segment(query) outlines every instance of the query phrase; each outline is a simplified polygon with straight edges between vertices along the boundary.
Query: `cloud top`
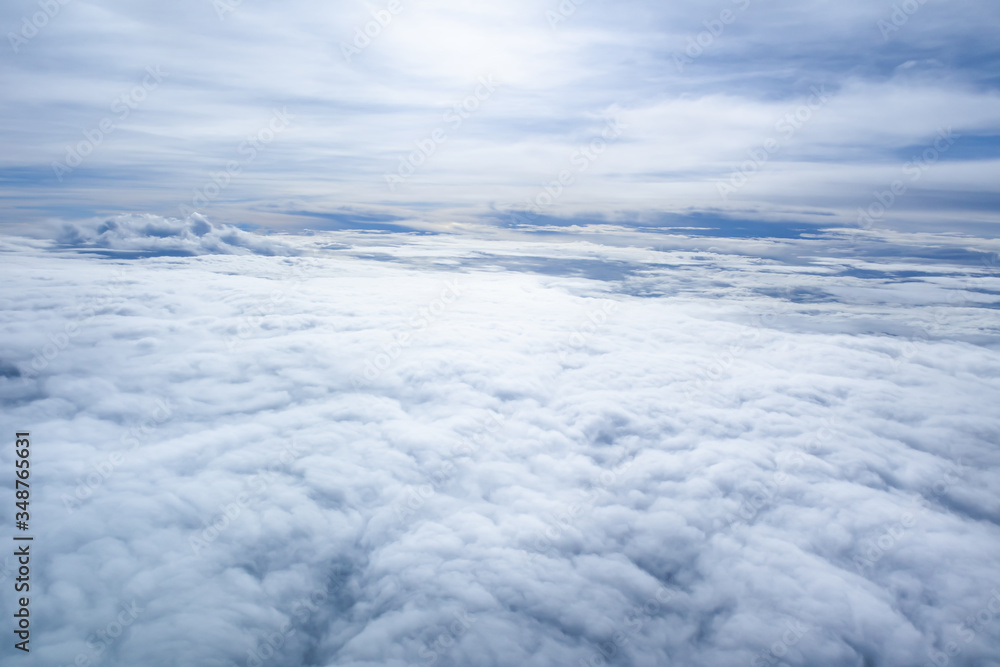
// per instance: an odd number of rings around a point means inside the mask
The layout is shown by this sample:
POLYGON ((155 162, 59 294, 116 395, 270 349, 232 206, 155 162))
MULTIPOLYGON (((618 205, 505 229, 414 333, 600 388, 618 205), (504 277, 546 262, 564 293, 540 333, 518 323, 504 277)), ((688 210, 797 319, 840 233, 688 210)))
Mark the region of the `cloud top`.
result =
POLYGON ((275 239, 248 232, 231 225, 216 225, 200 214, 194 213, 183 219, 165 217, 149 214, 123 214, 99 220, 91 220, 63 225, 58 235, 58 241, 61 245, 83 249, 102 249, 149 255, 255 254, 264 255, 286 255, 296 253, 292 247, 275 239))
POLYGON ((364 667, 732 666, 989 664, 1000 658, 1000 457, 998 267, 955 252, 974 239, 886 236, 862 255, 833 251, 829 238, 748 239, 688 238, 658 250, 581 241, 344 233, 285 238, 299 256, 267 256, 250 251, 259 243, 203 221, 134 216, 79 228, 76 253, 6 239, 0 244, 9 287, 0 293, 0 432, 29 427, 39 444, 31 467, 38 486, 35 635, 42 664, 364 667), (117 246, 161 255, 128 262, 101 256, 117 246), (938 245, 933 259, 913 250, 938 245))

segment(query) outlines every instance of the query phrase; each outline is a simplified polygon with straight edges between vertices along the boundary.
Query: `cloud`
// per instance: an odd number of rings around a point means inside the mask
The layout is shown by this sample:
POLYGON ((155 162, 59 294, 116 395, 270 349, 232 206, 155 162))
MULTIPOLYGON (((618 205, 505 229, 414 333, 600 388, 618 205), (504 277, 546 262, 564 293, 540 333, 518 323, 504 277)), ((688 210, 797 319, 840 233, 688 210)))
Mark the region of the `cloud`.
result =
MULTIPOLYGON (((391 0, 345 3, 184 0, 156 5, 129 0, 32 0, 2 4, 0 247, 6 283, 0 297, 0 432, 31 431, 31 650, 41 665, 393 666, 978 665, 1000 662, 1000 468, 997 165, 999 141, 997 2, 756 0, 641 2, 391 0)), ((9 585, 16 564, 3 562, 0 582, 9 585)))
MULTIPOLYGON (((909 230, 919 216, 940 229, 961 215, 996 224, 994 183, 997 127, 996 45, 989 27, 997 21, 997 5, 983 1, 906 3, 917 10, 898 16, 899 2, 800 3, 726 2, 710 9, 696 2, 615 4, 517 1, 491 8, 439 0, 400 1, 394 14, 381 3, 329 6, 303 0, 275 6, 260 2, 185 2, 160 10, 132 0, 67 3, 17 52, 8 47, 0 84, 11 93, 0 102, 7 123, 0 172, 4 222, 28 227, 46 218, 76 219, 102 215, 111 201, 120 209, 176 216, 179 205, 199 201, 198 211, 220 222, 302 230, 302 213, 333 215, 345 208, 362 209, 442 227, 454 222, 481 224, 493 206, 515 205, 551 183, 612 116, 622 116, 627 131, 561 197, 551 214, 560 216, 752 209, 763 220, 809 205, 844 221, 911 158, 893 151, 926 145, 945 126, 964 137, 958 150, 933 168, 887 224, 909 230), (832 100, 789 137, 748 185, 724 202, 716 190, 810 95, 814 86, 828 90, 832 100), (390 190, 385 179, 437 129, 448 135, 404 186, 390 190), (282 108, 295 120, 248 163, 245 144, 282 108), (456 128, 444 119, 476 90, 483 77, 497 81, 496 92, 456 128), (213 198, 196 196, 235 160, 240 173, 226 176, 225 192, 213 198), (342 48, 358 41, 364 48, 348 60, 342 48), (898 29, 885 36, 878 23, 896 20, 898 29), (720 23, 725 10, 735 12, 733 21, 720 23), (176 46, 193 34, 197 46, 176 46), (550 26, 552 12, 566 19, 550 26), (692 59, 678 70, 677 57, 692 59)), ((16 35, 39 5, 14 3, 0 8, 0 22, 16 35)))
POLYGON ((33 653, 46 664, 70 664, 80 655, 106 665, 554 665, 941 664, 979 664, 1000 657, 998 460, 996 266, 961 248, 999 249, 989 239, 869 232, 852 241, 838 235, 754 240, 615 232, 633 244, 521 236, 480 238, 337 232, 282 239, 296 254, 249 253, 270 238, 219 245, 230 231, 202 223, 134 215, 105 228, 80 226, 78 246, 147 251, 141 259, 72 252, 6 237, 3 243, 10 289, 3 293, 2 429, 31 429, 33 441, 33 653), (381 367, 377 376, 358 383, 369 361, 381 367))
POLYGON ((105 219, 65 224, 58 239, 61 245, 85 249, 98 248, 152 256, 161 255, 239 254, 281 255, 294 254, 292 247, 277 240, 246 232, 230 225, 215 225, 202 215, 195 213, 184 219, 169 218, 148 214, 126 214, 105 219))

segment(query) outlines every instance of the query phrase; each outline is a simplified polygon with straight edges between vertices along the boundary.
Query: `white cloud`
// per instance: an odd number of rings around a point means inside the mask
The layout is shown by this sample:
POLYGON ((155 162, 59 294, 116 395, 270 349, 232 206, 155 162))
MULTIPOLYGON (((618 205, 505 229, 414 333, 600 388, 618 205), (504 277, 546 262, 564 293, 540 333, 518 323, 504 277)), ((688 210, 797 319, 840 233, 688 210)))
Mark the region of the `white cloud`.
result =
POLYGON ((78 226, 79 246, 147 253, 127 261, 10 238, 2 240, 9 288, 3 295, 2 429, 30 428, 34 439, 34 654, 47 664, 66 664, 82 654, 106 664, 494 665, 618 664, 627 665, 868 664, 924 664, 955 641, 954 664, 975 664, 1000 656, 1000 610, 990 601, 998 581, 997 351, 995 266, 964 263, 954 248, 990 246, 971 238, 865 234, 854 249, 834 238, 779 241, 632 236, 660 251, 576 241, 351 234, 283 237, 281 257, 272 238, 186 221, 133 216, 106 227, 78 226), (457 276, 463 290, 372 383, 359 387, 350 379, 457 276), (86 642, 134 601, 143 612, 100 655, 86 642), (226 343, 262 302, 269 305, 233 348, 226 343), (566 344, 597 310, 607 315, 579 344, 566 344), (932 244, 951 249, 952 260, 922 259, 932 244), (82 485, 91 492, 68 512, 63 501, 82 485), (52 336, 62 343, 50 360, 42 350, 52 336))

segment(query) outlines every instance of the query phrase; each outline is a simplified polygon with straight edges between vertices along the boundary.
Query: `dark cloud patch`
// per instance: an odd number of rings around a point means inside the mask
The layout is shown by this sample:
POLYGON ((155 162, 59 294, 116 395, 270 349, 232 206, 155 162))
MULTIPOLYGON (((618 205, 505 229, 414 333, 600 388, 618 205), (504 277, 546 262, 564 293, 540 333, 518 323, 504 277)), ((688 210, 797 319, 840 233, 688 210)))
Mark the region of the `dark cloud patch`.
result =
POLYGON ((289 211, 288 214, 324 221, 319 223, 311 223, 307 225, 310 229, 321 230, 366 230, 396 232, 429 233, 425 231, 400 223, 403 218, 390 214, 355 212, 325 212, 289 211))

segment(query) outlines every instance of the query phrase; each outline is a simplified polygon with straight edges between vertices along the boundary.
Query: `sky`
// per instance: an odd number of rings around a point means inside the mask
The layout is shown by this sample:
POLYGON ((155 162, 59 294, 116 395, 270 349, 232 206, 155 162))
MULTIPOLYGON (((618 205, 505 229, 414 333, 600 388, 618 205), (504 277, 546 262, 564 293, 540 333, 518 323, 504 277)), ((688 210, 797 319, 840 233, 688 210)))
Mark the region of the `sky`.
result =
POLYGON ((133 212, 183 218, 194 210, 220 222, 267 230, 407 228, 460 231, 562 220, 669 226, 708 215, 723 221, 869 226, 927 231, 964 230, 991 236, 998 220, 997 161, 1000 156, 1000 50, 994 38, 1000 7, 986 0, 696 2, 448 2, 441 0, 398 0, 392 3, 237 0, 183 0, 158 7, 130 0, 15 0, 0 7, 0 23, 6 35, 0 57, 3 154, 0 158, 0 220, 23 230, 54 222, 133 212))
POLYGON ((0 667, 667 667, 1000 667, 1000 191, 999 4, 972 0, 633 2, 454 3, 434 0, 351 2, 11 0, 0 8, 0 443, 27 432, 31 448, 0 447, 2 497, 27 492, 25 509, 3 504, 0 539, 31 535, 30 590, 17 591, 22 564, 13 552, 0 554, 0 667), (30 652, 15 644, 14 612, 30 608, 30 652), (10 474, 30 458, 30 493, 10 474))

